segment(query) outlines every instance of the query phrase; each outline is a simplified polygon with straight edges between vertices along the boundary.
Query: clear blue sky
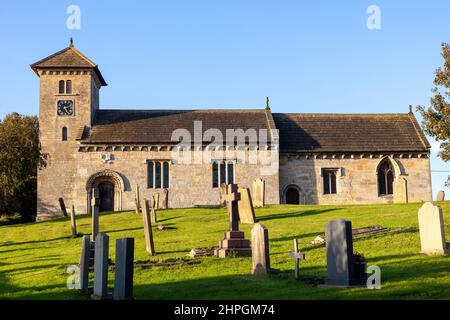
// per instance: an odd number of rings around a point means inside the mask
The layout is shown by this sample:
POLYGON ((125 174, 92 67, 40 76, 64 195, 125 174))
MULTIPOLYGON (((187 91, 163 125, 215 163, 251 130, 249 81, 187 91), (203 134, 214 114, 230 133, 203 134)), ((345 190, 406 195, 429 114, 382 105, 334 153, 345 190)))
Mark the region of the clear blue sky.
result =
MULTIPOLYGON (((273 112, 289 112, 390 113, 407 112, 409 103, 428 105, 435 69, 444 63, 440 55, 441 42, 450 42, 449 0, 435 1, 265 1, 261 0, 193 1, 16 1, 2 1, 0 8, 0 58, 2 69, 0 75, 0 116, 13 111, 26 114, 38 114, 38 79, 28 65, 69 45, 69 38, 73 37, 77 48, 98 64, 109 86, 101 90, 101 108, 256 108, 264 106, 266 96, 270 97, 273 112), (81 30, 70 30, 66 27, 67 7, 73 3, 81 8, 81 30), (367 7, 374 4, 381 8, 381 30, 370 30, 366 27, 367 7)), ((432 158, 433 198, 443 186, 448 174, 434 171, 450 171, 450 164, 436 158, 436 144, 430 139, 433 145, 432 158)))

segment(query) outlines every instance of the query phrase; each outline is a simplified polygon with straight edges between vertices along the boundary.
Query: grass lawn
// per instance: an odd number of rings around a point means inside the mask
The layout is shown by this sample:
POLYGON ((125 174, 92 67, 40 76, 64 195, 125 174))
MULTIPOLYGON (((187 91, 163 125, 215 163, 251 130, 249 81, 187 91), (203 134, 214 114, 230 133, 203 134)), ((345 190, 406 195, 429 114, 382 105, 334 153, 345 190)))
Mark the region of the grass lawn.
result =
MULTIPOLYGON (((251 258, 233 258, 221 259, 213 257, 194 258, 196 263, 153 267, 149 269, 134 268, 134 294, 136 299, 450 299, 450 257, 431 257, 420 254, 417 212, 421 204, 394 205, 326 206, 304 206, 278 205, 256 210, 257 219, 269 229, 271 266, 282 271, 277 275, 251 276, 251 258), (326 278, 326 261, 325 248, 312 245, 311 240, 324 231, 325 222, 340 218, 351 219, 354 228, 372 225, 382 225, 391 229, 390 233, 354 240, 354 248, 365 255, 369 264, 381 267, 382 286, 381 290, 320 288, 311 284, 316 280, 326 278), (301 251, 305 253, 307 260, 301 262, 301 281, 295 281, 293 274, 294 261, 288 257, 288 253, 293 247, 293 238, 298 238, 301 251)), ((69 265, 78 264, 81 251, 81 238, 71 239, 70 222, 68 218, 61 218, 53 221, 0 227, 0 299, 87 299, 88 296, 66 287, 67 278, 66 269, 69 265)), ((186 259, 186 254, 193 248, 213 246, 217 245, 228 225, 225 209, 194 208, 158 211, 159 223, 170 228, 164 231, 153 230, 157 256, 150 257, 146 254, 141 216, 131 212, 109 213, 100 215, 100 231, 110 235, 110 257, 114 259, 116 238, 135 237, 135 261, 150 260, 156 262, 162 262, 172 259, 186 259)), ((444 211, 447 241, 450 241, 450 201, 440 203, 444 211)), ((88 216, 82 216, 77 219, 78 231, 88 234, 90 230, 90 220, 88 216)), ((246 236, 250 237, 251 225, 240 225, 246 236)), ((113 288, 114 274, 109 272, 109 288, 113 288)))

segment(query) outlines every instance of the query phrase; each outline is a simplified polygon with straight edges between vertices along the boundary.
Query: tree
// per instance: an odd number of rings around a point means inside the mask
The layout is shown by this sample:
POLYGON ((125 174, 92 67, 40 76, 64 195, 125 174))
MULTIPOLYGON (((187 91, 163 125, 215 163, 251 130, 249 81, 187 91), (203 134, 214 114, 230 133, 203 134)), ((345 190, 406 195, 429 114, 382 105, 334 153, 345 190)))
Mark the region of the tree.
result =
POLYGON ((46 161, 46 156, 41 153, 39 141, 39 129, 38 118, 35 116, 24 116, 17 113, 13 113, 6 115, 0 122, 0 214, 10 215, 18 212, 25 220, 30 220, 34 218, 36 214, 37 200, 37 170, 45 165, 46 161))
MULTIPOLYGON (((435 73, 434 86, 432 90, 433 96, 430 101, 431 106, 426 109, 422 106, 418 106, 417 109, 423 117, 422 125, 425 132, 429 135, 437 140, 440 144, 440 151, 437 155, 446 162, 450 160, 450 104, 448 100, 450 97, 450 45, 447 43, 442 43, 442 56, 445 60, 443 68, 438 68, 435 73)), ((450 174, 445 185, 450 186, 450 174)))

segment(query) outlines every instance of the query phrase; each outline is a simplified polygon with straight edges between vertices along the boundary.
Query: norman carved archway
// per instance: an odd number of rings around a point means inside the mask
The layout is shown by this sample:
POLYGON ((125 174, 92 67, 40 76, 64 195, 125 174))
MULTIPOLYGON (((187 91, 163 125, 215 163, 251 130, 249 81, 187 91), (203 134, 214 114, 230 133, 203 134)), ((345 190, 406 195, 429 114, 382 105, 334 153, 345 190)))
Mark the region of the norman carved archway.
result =
POLYGON ((93 194, 93 190, 98 188, 100 186, 109 185, 113 185, 114 195, 113 197, 114 201, 114 211, 118 211, 122 210, 122 195, 125 189, 124 181, 121 175, 117 172, 109 169, 104 169, 106 170, 99 171, 92 175, 88 180, 86 184, 87 200, 87 212, 91 215, 91 202, 93 194))

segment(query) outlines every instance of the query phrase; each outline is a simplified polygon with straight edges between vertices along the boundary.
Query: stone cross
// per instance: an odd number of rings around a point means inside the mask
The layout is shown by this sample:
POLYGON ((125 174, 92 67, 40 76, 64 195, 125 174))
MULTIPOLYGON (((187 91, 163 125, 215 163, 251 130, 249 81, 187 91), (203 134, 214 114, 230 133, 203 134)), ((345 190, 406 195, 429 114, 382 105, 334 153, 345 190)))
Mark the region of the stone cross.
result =
POLYGON ((59 198, 58 200, 60 205, 61 210, 64 216, 66 217, 68 216, 64 200, 63 198, 59 198))
POLYGON ((80 290, 86 293, 88 292, 89 288, 89 272, 90 268, 91 250, 91 243, 90 238, 88 235, 84 235, 82 241, 82 249, 79 267, 80 267, 80 290))
POLYGON ((239 215, 238 202, 241 198, 239 193, 238 192, 238 188, 237 184, 229 184, 227 187, 227 193, 225 198, 226 200, 229 219, 229 230, 232 231, 238 231, 239 229, 239 215))
POLYGON ((99 208, 100 202, 99 191, 96 187, 93 191, 93 195, 91 206, 92 204, 92 215, 91 234, 91 240, 94 241, 99 231, 99 208))
POLYGON ((135 194, 135 200, 136 212, 138 215, 141 211, 140 204, 140 196, 139 185, 136 185, 135 194))
POLYGON ((239 188, 238 191, 240 195, 240 200, 238 201, 238 205, 239 219, 241 223, 250 224, 254 224, 255 222, 255 214, 252 201, 252 198, 250 194, 250 190, 247 188, 239 188))
POLYGON ((251 231, 252 241, 251 240, 252 256, 252 274, 265 274, 269 272, 270 268, 269 242, 268 233, 268 229, 260 223, 255 224, 251 231))
POLYGON ((75 207, 76 206, 72 205, 72 209, 70 213, 71 222, 72 236, 74 238, 75 238, 79 235, 77 233, 76 222, 75 211, 75 207))
POLYGON ((142 213, 144 229, 146 248, 147 253, 152 256, 155 255, 154 242, 153 243, 152 227, 148 203, 145 197, 142 201, 141 205, 142 209, 142 213))
POLYGON ((100 233, 95 240, 95 247, 94 270, 94 284, 93 299, 103 299, 108 298, 109 295, 107 289, 108 274, 109 254, 109 236, 104 233, 100 233))
POLYGON ((294 251, 290 251, 289 254, 290 257, 295 259, 295 278, 298 279, 299 277, 299 264, 300 260, 305 260, 305 254, 301 253, 298 249, 298 239, 294 239, 294 251))
POLYGON ((442 190, 438 192, 436 199, 436 201, 444 201, 445 199, 445 192, 442 190))
POLYGON ((134 238, 124 238, 122 239, 117 239, 116 242, 115 270, 115 274, 114 295, 113 293, 114 300, 128 300, 133 299, 133 274, 134 252, 134 238))
POLYGON ((422 253, 429 254, 445 254, 450 252, 445 239, 445 230, 442 210, 440 206, 434 205, 430 202, 426 202, 419 210, 418 215, 421 246, 422 253))

